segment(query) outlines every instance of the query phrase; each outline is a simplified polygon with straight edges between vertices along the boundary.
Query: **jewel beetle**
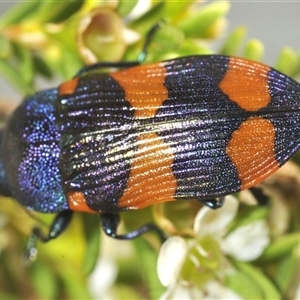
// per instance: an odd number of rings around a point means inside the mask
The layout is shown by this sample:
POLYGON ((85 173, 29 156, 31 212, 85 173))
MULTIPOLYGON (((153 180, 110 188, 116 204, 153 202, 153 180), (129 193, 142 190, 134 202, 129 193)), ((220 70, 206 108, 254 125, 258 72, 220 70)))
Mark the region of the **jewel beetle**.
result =
POLYGON ((140 209, 153 204, 169 201, 195 199, 213 208, 221 207, 223 196, 254 186, 273 173, 299 149, 300 133, 300 115, 299 110, 300 84, 272 68, 259 63, 231 56, 205 55, 183 57, 162 62, 139 65, 135 63, 99 64, 86 68, 75 77, 56 88, 41 91, 27 98, 14 112, 1 132, 0 190, 2 194, 13 196, 25 207, 44 213, 58 213, 48 236, 43 237, 37 228, 34 233, 45 241, 58 236, 67 225, 73 210, 100 214, 104 231, 112 237, 129 239, 151 229, 155 229, 153 225, 146 225, 128 234, 117 235, 118 213, 125 210, 140 209), (106 73, 100 72, 105 67, 120 67, 117 71, 106 73))

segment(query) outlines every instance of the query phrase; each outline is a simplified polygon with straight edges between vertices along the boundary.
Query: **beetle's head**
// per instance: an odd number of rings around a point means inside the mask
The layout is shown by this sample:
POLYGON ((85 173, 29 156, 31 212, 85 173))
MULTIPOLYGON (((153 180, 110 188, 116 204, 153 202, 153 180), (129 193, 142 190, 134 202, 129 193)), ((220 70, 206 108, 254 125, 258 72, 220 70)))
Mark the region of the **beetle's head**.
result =
POLYGON ((43 212, 55 212, 64 209, 66 205, 63 191, 61 185, 61 179, 59 167, 60 151, 60 136, 56 122, 55 105, 55 101, 57 97, 57 89, 52 89, 40 92, 30 97, 26 98, 10 117, 3 131, 1 145, 1 164, 0 162, 1 173, 0 192, 10 194, 14 197, 23 205, 31 209, 43 212))
POLYGON ((4 131, 2 130, 0 130, 0 194, 6 196, 10 196, 12 195, 8 184, 6 171, 4 166, 3 143, 3 139, 4 131))

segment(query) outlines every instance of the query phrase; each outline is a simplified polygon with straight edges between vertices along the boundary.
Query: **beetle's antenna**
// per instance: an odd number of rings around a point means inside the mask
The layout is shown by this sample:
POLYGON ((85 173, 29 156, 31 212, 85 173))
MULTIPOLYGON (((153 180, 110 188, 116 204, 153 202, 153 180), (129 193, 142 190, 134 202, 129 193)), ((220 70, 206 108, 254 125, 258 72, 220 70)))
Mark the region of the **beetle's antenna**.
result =
POLYGON ((148 32, 146 36, 144 44, 141 52, 138 57, 138 62, 141 64, 145 59, 146 58, 149 46, 152 41, 153 37, 157 31, 159 29, 164 25, 167 23, 163 20, 160 20, 162 21, 157 22, 148 32))
POLYGON ((27 264, 35 259, 37 255, 36 243, 37 239, 43 242, 47 242, 59 236, 66 228, 70 222, 73 214, 73 211, 69 210, 65 210, 57 214, 50 227, 49 231, 47 235, 44 234, 39 227, 34 227, 30 236, 27 243, 26 251, 24 256, 25 264, 27 264))

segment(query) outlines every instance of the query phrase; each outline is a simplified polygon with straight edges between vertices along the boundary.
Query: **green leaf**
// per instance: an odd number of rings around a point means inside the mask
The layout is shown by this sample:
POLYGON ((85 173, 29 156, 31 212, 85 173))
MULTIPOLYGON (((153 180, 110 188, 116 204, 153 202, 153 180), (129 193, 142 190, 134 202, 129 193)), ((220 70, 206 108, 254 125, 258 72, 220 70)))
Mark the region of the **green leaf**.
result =
POLYGON ((33 87, 26 82, 20 73, 20 71, 16 69, 5 60, 0 60, 0 75, 4 77, 20 91, 25 94, 32 94, 34 91, 33 87))
POLYGON ((144 35, 153 27, 153 25, 157 23, 165 18, 164 11, 164 3, 162 2, 157 2, 159 3, 154 3, 150 10, 136 20, 135 20, 128 25, 130 25, 129 27, 139 32, 144 35))
POLYGON ((31 51, 21 45, 17 44, 14 44, 15 53, 19 60, 19 64, 18 67, 19 73, 23 78, 29 85, 32 85, 34 77, 35 72, 34 67, 31 51))
POLYGON ((297 66, 298 62, 298 58, 296 52, 292 49, 288 47, 284 47, 281 52, 275 64, 275 68, 281 72, 289 76, 292 76, 295 71, 295 67, 297 66))
POLYGON ((295 281, 299 283, 299 278, 300 262, 299 255, 297 255, 297 248, 300 246, 296 246, 293 251, 285 256, 279 263, 275 278, 275 281, 278 287, 279 287, 283 294, 288 294, 290 290, 292 285, 295 281), (298 279, 294 278, 298 275, 298 279))
POLYGON ((1 15, 0 22, 0 28, 2 28, 12 24, 15 24, 20 22, 25 18, 29 16, 37 10, 41 3, 44 3, 41 1, 23 1, 19 2, 3 15, 1 15))
POLYGON ((83 268, 84 274, 88 275, 89 274, 93 271, 96 265, 99 256, 100 238, 100 224, 99 215, 83 214, 83 219, 84 233, 86 241, 86 250, 85 255, 83 261, 83 268))
POLYGON ((230 6, 229 2, 225 1, 220 2, 214 2, 205 6, 198 11, 194 12, 188 17, 183 20, 178 24, 178 28, 182 30, 186 35, 188 37, 194 38, 201 37, 210 37, 207 33, 211 31, 213 27, 219 19, 225 15, 229 10, 230 6))
POLYGON ((53 76, 51 69, 43 59, 43 58, 37 55, 33 55, 33 59, 34 67, 37 72, 43 76, 47 78, 52 78, 53 76))
POLYGON ((31 272, 32 270, 32 279, 35 291, 41 299, 53 299, 57 298, 58 290, 58 285, 56 281, 55 275, 52 268, 45 265, 43 262, 39 261, 38 263, 32 265, 31 272))
POLYGON ((83 65, 82 61, 77 52, 75 52, 70 49, 64 46, 63 51, 62 51, 56 56, 55 57, 50 54, 52 53, 48 53, 48 54, 44 56, 46 64, 51 67, 51 69, 55 75, 56 74, 61 75, 64 80, 67 80, 73 77, 83 65))
POLYGON ((138 0, 134 0, 128 1, 124 0, 120 0, 118 3, 117 10, 119 14, 123 17, 130 13, 134 7, 135 7, 138 2, 138 0))
POLYGON ((263 43, 256 39, 251 39, 246 45, 244 52, 243 57, 254 61, 261 61, 264 53, 264 47, 263 43))
MULTIPOLYGON (((250 264, 239 261, 233 261, 233 263, 239 272, 248 277, 249 281, 254 284, 243 289, 242 285, 238 287, 236 286, 234 287, 239 289, 235 291, 244 298, 247 299, 270 299, 274 300, 278 299, 279 300, 282 298, 279 292, 270 280, 258 269, 250 264), (251 294, 254 289, 259 290, 260 296, 258 297, 253 297, 251 294)), ((228 287, 232 287, 229 285, 228 283, 228 287)))
POLYGON ((7 58, 14 54, 13 53, 12 45, 8 39, 1 35, 0 36, 0 58, 6 59, 7 58))
POLYGON ((68 294, 64 297, 67 299, 84 299, 88 300, 92 298, 91 297, 88 291, 85 279, 80 276, 81 274, 77 272, 74 270, 69 269, 65 269, 65 271, 61 273, 61 277, 65 288, 67 293, 68 294))
POLYGON ((158 277, 156 270, 157 258, 157 252, 149 244, 144 238, 138 238, 133 242, 136 249, 139 259, 139 264, 143 270, 144 277, 145 277, 150 294, 152 299, 159 299, 165 290, 165 289, 161 284, 158 277))
POLYGON ((264 262, 276 259, 284 255, 286 255, 290 254, 293 248, 300 243, 300 233, 298 232, 296 233, 288 234, 279 238, 274 241, 267 247, 266 248, 263 253, 260 257, 258 261, 262 261, 264 262))
POLYGON ((254 206, 250 207, 247 205, 240 205, 239 212, 237 216, 231 223, 228 228, 227 234, 233 230, 242 226, 245 226, 253 222, 260 220, 266 219, 266 216, 267 218, 269 212, 269 208, 265 206, 254 206))
POLYGON ((35 13, 30 15, 30 22, 46 23, 53 22, 60 22, 68 18, 69 17, 81 7, 83 3, 83 1, 72 0, 70 1, 40 1, 41 5, 35 10, 35 13))
POLYGON ((219 54, 226 55, 237 55, 238 50, 245 38, 247 33, 247 29, 245 27, 241 26, 233 30, 227 38, 225 42, 221 48, 219 52, 219 54))
POLYGON ((53 16, 52 19, 48 19, 48 22, 53 22, 57 23, 62 22, 73 16, 82 6, 84 4, 84 0, 70 0, 68 1, 61 1, 61 6, 60 4, 59 10, 57 10, 55 14, 53 12, 53 16))
POLYGON ((263 299, 262 294, 259 288, 251 278, 245 274, 237 270, 235 274, 231 274, 225 277, 225 286, 230 289, 236 293, 241 297, 244 299, 263 299))
POLYGON ((113 287, 113 291, 114 299, 124 299, 122 300, 129 299, 141 299, 141 296, 138 290, 133 287, 135 286, 126 285, 120 283, 113 287))
POLYGON ((171 19, 176 21, 176 18, 181 19, 184 17, 186 11, 192 4, 196 2, 195 0, 190 0, 192 1, 166 1, 165 4, 165 15, 168 16, 168 19, 171 19))

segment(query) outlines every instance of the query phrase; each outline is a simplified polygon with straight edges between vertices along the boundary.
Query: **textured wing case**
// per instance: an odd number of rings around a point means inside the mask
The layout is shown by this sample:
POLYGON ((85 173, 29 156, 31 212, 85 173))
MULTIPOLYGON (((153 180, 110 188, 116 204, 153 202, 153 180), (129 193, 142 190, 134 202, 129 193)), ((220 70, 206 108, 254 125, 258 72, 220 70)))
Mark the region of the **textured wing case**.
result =
POLYGON ((72 81, 76 91, 68 94, 66 86, 62 88, 58 109, 62 139, 62 149, 61 166, 64 182, 68 196, 80 193, 91 210, 101 211, 105 204, 106 210, 116 211, 122 209, 143 207, 154 203, 179 199, 205 199, 229 194, 254 185, 270 175, 292 155, 299 147, 299 84, 274 70, 263 65, 235 58, 222 56, 194 56, 155 64, 139 66, 105 75, 92 73, 72 81))

